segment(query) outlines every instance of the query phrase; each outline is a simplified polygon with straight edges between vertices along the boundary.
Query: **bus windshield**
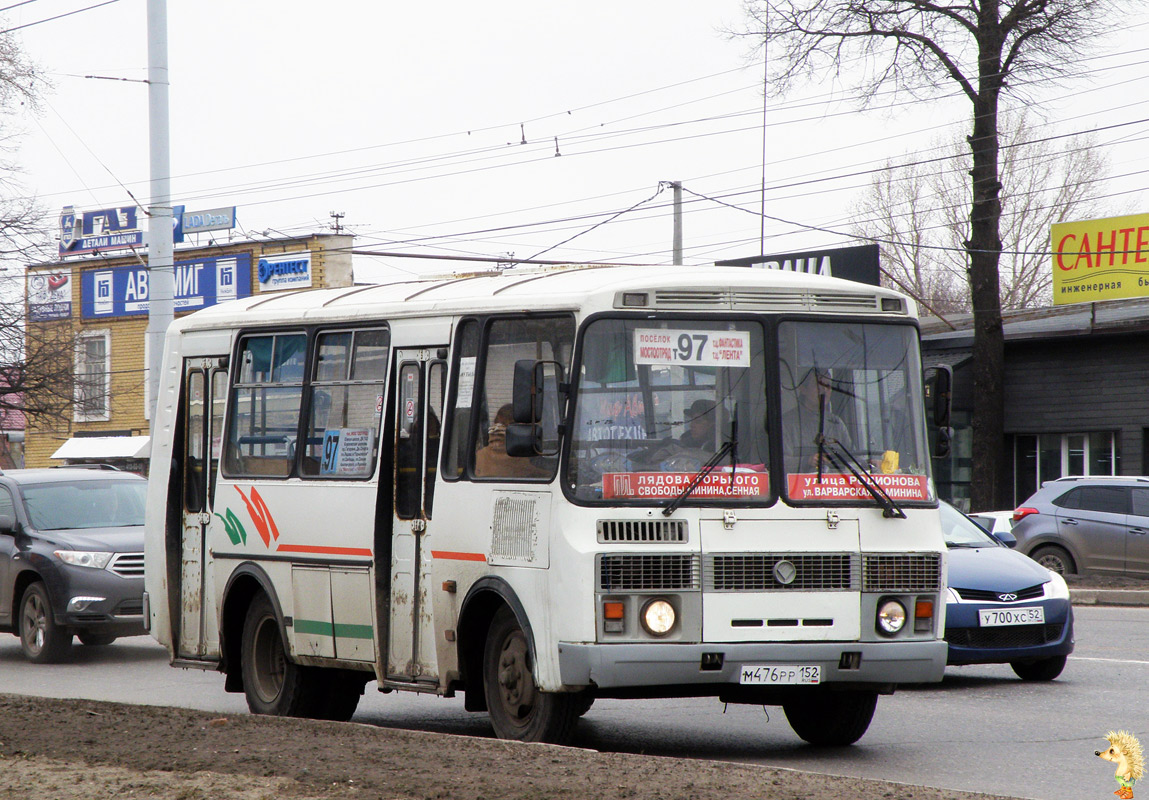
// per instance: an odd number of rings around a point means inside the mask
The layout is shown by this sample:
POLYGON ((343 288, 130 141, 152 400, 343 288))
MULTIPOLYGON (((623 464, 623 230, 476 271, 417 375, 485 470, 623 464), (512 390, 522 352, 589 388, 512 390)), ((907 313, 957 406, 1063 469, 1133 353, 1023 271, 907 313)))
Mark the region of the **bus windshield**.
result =
POLYGON ((664 505, 683 494, 701 469, 722 450, 722 457, 690 492, 688 500, 703 501, 721 498, 723 502, 770 502, 770 486, 767 469, 769 454, 766 414, 763 325, 752 320, 674 319, 599 319, 588 325, 585 335, 568 476, 575 499, 589 501, 653 501, 664 505))
POLYGON ((809 321, 785 321, 778 328, 782 444, 787 494, 791 500, 820 502, 870 502, 875 486, 895 501, 933 501, 933 487, 929 477, 929 456, 925 441, 921 370, 915 330, 910 326, 809 321))
POLYGON ((905 325, 788 320, 778 324, 778 352, 767 354, 765 329, 758 320, 670 319, 598 319, 588 325, 584 336, 567 476, 575 499, 593 502, 771 504, 774 498, 770 474, 780 475, 779 488, 795 504, 880 504, 934 501, 925 437, 921 377, 915 329, 905 325), (779 438, 781 463, 771 464, 770 433, 779 438), (778 363, 777 387, 765 368, 768 360, 778 363))

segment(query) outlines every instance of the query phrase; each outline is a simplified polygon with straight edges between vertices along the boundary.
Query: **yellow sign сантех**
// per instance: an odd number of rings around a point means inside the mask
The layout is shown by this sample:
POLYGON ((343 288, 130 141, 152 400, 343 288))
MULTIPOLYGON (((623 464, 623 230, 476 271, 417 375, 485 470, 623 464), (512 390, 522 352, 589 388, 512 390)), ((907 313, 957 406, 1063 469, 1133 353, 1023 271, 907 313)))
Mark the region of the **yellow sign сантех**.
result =
POLYGON ((1149 296, 1149 213, 1080 222, 1064 223, 1051 226, 1052 271, 1053 305, 1149 296))

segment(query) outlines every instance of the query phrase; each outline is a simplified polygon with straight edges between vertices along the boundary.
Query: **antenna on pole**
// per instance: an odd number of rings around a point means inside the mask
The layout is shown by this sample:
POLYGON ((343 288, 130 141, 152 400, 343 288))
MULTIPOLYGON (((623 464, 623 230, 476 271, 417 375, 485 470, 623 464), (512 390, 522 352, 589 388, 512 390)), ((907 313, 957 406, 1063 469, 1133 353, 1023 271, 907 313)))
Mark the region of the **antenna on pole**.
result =
POLYGON ((332 211, 328 214, 334 221, 331 227, 337 236, 342 232, 342 228, 340 222, 345 216, 345 212, 338 212, 332 211))

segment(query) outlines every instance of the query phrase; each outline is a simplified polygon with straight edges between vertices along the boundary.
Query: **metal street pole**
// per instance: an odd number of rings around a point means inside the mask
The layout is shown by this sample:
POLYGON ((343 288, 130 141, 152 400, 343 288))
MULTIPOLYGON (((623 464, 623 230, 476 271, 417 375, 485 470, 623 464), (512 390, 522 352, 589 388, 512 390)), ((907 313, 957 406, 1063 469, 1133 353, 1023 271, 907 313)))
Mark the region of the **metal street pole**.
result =
POLYGON ((672 265, 682 265, 683 261, 682 202, 682 186, 681 182, 676 181, 669 184, 673 190, 673 225, 672 258, 672 265))
POLYGON ((147 240, 149 279, 149 317, 146 337, 147 345, 147 403, 152 424, 155 420, 164 336, 174 314, 173 234, 170 179, 169 88, 166 0, 147 0, 150 171, 151 195, 147 212, 149 217, 147 240))

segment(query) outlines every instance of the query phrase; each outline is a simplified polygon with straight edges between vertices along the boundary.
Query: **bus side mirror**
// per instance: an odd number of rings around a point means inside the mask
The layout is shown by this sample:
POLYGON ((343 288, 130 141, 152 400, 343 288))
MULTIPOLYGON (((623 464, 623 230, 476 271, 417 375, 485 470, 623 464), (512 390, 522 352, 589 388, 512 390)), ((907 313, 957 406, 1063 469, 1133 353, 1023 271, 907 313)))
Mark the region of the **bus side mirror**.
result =
POLYGON ((936 428, 936 433, 931 454, 933 458, 946 458, 950 453, 953 430, 950 426, 952 387, 952 369, 945 365, 926 369, 924 376, 924 391, 927 408, 931 410, 932 423, 936 428))
POLYGON ((557 361, 536 361, 525 359, 515 361, 512 391, 512 399, 514 424, 508 426, 506 437, 506 452, 512 456, 556 455, 558 451, 558 417, 561 406, 559 394, 563 384, 563 368, 557 361))

